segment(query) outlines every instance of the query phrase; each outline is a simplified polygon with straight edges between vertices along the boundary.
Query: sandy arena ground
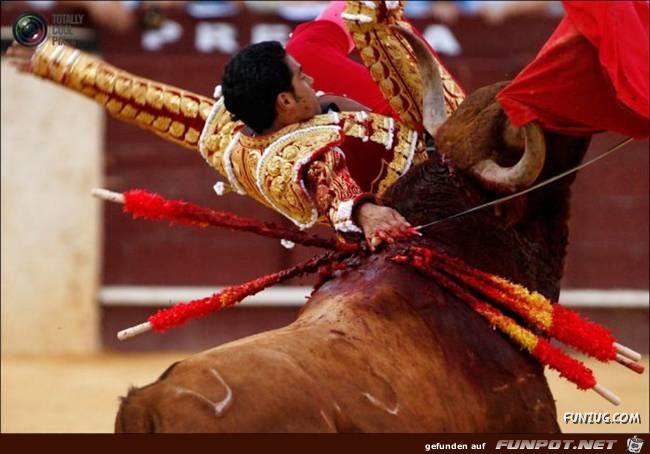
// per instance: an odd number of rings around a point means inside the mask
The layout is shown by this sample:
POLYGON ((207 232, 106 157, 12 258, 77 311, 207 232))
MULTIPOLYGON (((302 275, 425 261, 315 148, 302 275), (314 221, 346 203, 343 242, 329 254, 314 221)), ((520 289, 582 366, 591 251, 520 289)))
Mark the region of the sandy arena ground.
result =
MULTIPOLYGON (((5 355, 1 362, 1 428, 2 433, 13 432, 36 432, 40 433, 61 432, 111 432, 118 403, 118 396, 123 395, 131 384, 140 386, 151 382, 173 362, 186 357, 188 353, 162 354, 105 354, 88 357, 64 357, 48 358, 5 355)), ((648 356, 642 360, 647 369, 643 377, 628 371, 616 364, 603 364, 588 360, 587 364, 593 369, 600 382, 616 392, 624 401, 619 407, 614 407, 593 392, 582 392, 552 372, 547 373, 557 403, 558 415, 563 432, 583 432, 606 433, 619 432, 648 433, 649 423, 649 401, 648 356), (565 412, 627 412, 640 413, 642 424, 610 425, 597 424, 591 425, 564 424, 562 420, 565 412)))

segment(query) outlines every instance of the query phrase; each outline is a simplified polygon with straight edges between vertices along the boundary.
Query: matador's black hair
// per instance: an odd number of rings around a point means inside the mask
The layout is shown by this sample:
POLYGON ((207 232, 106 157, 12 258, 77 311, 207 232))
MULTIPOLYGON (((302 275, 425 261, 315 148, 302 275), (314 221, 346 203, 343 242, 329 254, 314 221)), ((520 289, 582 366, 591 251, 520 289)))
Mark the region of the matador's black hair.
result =
POLYGON ((278 94, 287 91, 293 91, 291 71, 286 61, 286 53, 282 45, 276 41, 268 41, 251 45, 245 48, 232 58, 225 68, 222 80, 222 91, 224 98, 225 106, 235 119, 241 120, 257 133, 262 133, 271 127, 276 117, 276 110, 275 105, 278 94))

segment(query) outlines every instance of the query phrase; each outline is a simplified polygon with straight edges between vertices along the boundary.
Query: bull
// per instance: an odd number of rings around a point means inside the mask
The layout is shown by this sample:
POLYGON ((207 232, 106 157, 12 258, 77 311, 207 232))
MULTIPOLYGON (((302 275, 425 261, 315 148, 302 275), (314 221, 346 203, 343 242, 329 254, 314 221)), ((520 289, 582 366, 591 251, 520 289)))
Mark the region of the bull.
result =
MULTIPOLYGON (((153 384, 131 389, 121 403, 114 425, 117 432, 558 432, 555 404, 540 364, 491 327, 468 306, 433 281, 387 259, 405 246, 395 243, 374 254, 355 258, 348 270, 339 272, 313 293, 295 321, 286 327, 228 343, 192 356, 169 367, 153 384)), ((384 195, 384 203, 397 209, 414 225, 421 225, 494 199, 499 192, 516 190, 576 165, 582 160, 591 138, 561 136, 532 125, 519 129, 512 126, 494 96, 506 85, 506 81, 477 90, 447 119, 434 127, 439 152, 403 176, 384 195)), ((557 301, 567 247, 570 186, 574 177, 567 177, 512 201, 434 225, 409 243, 435 247, 477 268, 500 275, 557 301)))

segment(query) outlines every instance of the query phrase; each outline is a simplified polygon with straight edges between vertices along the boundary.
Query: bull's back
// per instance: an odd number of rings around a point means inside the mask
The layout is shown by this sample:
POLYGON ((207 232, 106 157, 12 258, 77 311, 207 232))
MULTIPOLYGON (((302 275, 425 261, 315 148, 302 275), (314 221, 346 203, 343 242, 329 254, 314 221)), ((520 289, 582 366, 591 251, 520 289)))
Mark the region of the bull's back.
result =
POLYGON ((154 384, 131 392, 123 402, 116 421, 116 431, 132 432, 462 432, 523 431, 533 428, 541 432, 557 431, 553 408, 545 408, 549 396, 543 376, 518 351, 499 353, 499 347, 514 350, 511 345, 497 336, 495 347, 482 355, 472 351, 486 341, 495 342, 495 333, 481 320, 472 320, 474 314, 458 307, 434 307, 429 300, 444 297, 436 288, 416 277, 401 275, 402 271, 375 267, 371 273, 356 271, 323 287, 311 300, 296 322, 287 327, 230 343, 196 355, 176 365, 154 384), (463 343, 463 329, 468 322, 471 336, 478 336, 471 347, 463 343), (433 310, 418 310, 418 303, 423 309, 427 304, 433 310), (428 301, 418 301, 418 293, 428 301), (523 395, 530 400, 520 403, 523 395), (366 279, 376 280, 373 286, 366 279))

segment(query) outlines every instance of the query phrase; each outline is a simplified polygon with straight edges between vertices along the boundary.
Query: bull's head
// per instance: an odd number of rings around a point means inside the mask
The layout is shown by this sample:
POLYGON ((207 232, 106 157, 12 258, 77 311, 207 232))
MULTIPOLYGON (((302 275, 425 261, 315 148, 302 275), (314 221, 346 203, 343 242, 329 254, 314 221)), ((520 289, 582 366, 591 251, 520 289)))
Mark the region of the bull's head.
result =
POLYGON ((480 89, 469 96, 444 124, 437 130, 436 141, 440 152, 453 161, 456 166, 466 171, 480 182, 485 188, 499 192, 510 193, 529 187, 538 177, 543 168, 546 154, 544 134, 537 123, 531 122, 520 128, 515 127, 508 119, 503 110, 495 99, 496 94, 508 83, 505 82, 480 89))
POLYGON ((538 177, 544 165, 545 157, 545 143, 543 131, 537 123, 531 122, 520 128, 513 125, 495 99, 496 95, 508 82, 497 84, 478 90, 469 96, 449 118, 446 118, 442 83, 438 64, 421 38, 405 28, 396 27, 411 46, 418 62, 419 70, 425 85, 423 99, 423 126, 436 140, 439 151, 453 162, 455 166, 467 172, 488 190, 504 193, 512 193, 530 186, 538 177))

